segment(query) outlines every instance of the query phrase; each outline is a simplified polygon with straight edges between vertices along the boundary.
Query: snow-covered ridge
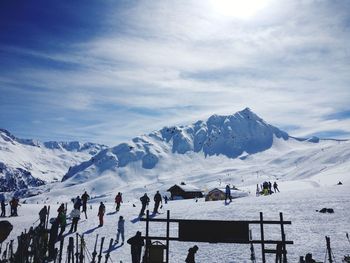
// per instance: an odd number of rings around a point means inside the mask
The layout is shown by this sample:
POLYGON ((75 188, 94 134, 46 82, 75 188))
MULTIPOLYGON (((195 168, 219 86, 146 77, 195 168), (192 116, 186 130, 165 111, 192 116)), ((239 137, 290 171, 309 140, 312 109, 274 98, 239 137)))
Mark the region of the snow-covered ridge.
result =
POLYGON ((64 177, 63 181, 80 173, 79 177, 87 177, 86 173, 95 173, 99 174, 106 170, 112 170, 120 167, 124 167, 133 162, 140 162, 143 169, 153 169, 159 162, 159 161, 170 153, 175 154, 185 154, 191 152, 202 154, 205 156, 222 155, 232 158, 236 158, 244 153, 252 154, 260 152, 268 149, 272 146, 274 137, 288 140, 289 136, 287 133, 267 123, 248 108, 228 116, 213 115, 206 121, 198 121, 191 125, 166 127, 158 131, 153 132, 147 135, 136 137, 129 143, 123 143, 111 148, 102 151, 91 159, 71 168, 64 177))
POLYGON ((91 143, 69 142, 42 142, 30 139, 24 139, 18 138, 5 129, 0 129, 0 177, 1 187, 0 192, 15 191, 44 184, 45 182, 60 181, 64 174, 68 171, 69 167, 90 159, 93 155, 108 147, 103 145, 91 143))

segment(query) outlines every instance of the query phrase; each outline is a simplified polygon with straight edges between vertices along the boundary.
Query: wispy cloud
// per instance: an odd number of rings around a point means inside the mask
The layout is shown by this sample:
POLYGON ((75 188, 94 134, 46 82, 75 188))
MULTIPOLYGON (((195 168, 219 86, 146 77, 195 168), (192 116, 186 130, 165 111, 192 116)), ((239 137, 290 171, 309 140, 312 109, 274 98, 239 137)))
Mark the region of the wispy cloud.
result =
MULTIPOLYGON (((199 118, 205 118, 214 113, 229 114, 248 106, 272 124, 284 127, 294 135, 303 136, 329 131, 343 131, 331 134, 342 138, 350 132, 349 115, 338 113, 348 111, 350 73, 349 26, 349 3, 345 1, 310 1, 268 1, 268 5, 253 17, 246 20, 221 15, 212 8, 213 1, 144 1, 101 8, 105 15, 89 38, 86 34, 73 40, 61 36, 63 44, 55 46, 50 42, 50 48, 34 48, 24 45, 4 43, 0 47, 10 66, 1 65, 0 82, 0 92, 6 95, 0 97, 0 111, 12 114, 1 115, 0 120, 4 126, 15 131, 34 128, 40 138, 54 129, 53 137, 87 139, 110 144, 168 125, 192 122, 199 118), (49 126, 44 128, 39 125, 26 120, 45 121, 49 126), (64 118, 58 123, 57 118, 64 118)), ((45 39, 51 39, 45 32, 40 36, 45 39)))

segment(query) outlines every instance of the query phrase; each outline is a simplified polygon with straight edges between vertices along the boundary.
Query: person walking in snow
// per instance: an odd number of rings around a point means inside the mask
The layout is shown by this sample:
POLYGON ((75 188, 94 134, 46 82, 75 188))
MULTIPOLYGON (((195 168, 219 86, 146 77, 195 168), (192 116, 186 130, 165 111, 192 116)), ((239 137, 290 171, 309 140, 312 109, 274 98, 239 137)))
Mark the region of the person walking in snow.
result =
POLYGON ((78 231, 77 230, 78 222, 80 218, 80 210, 78 209, 73 209, 70 214, 71 218, 72 218, 72 222, 71 227, 69 233, 74 232, 78 231))
POLYGON ((145 214, 144 212, 150 201, 150 200, 146 193, 145 192, 144 196, 141 197, 140 200, 142 204, 142 207, 139 215, 140 217, 144 215, 145 214))
POLYGON ((19 200, 20 199, 13 197, 11 201, 10 202, 11 212, 11 216, 18 216, 17 210, 18 208, 19 205, 20 207, 19 200))
POLYGON ((122 241, 121 245, 125 244, 124 243, 124 225, 125 221, 123 217, 124 216, 120 216, 118 222, 117 234, 116 236, 115 243, 117 244, 119 241, 119 237, 121 236, 122 241))
POLYGON ((161 202, 162 202, 162 198, 159 192, 160 191, 157 191, 154 197, 154 201, 155 201, 153 213, 154 214, 158 213, 158 209, 161 202))
POLYGON ((270 181, 268 183, 269 194, 272 194, 272 185, 270 181))
POLYGON ((84 212, 85 216, 86 220, 87 218, 87 202, 90 197, 87 193, 86 191, 85 191, 81 198, 82 202, 82 212, 84 212))
POLYGON ((105 204, 104 206, 103 202, 100 202, 99 210, 98 211, 99 223, 99 227, 102 227, 104 222, 103 223, 103 219, 105 212, 105 204))
POLYGON ((136 235, 127 240, 127 243, 131 245, 131 251, 132 263, 140 263, 141 257, 142 246, 144 246, 144 241, 141 235, 141 231, 137 231, 136 235))
POLYGON ((226 203, 227 199, 229 199, 231 203, 231 200, 232 202, 231 191, 230 187, 227 183, 225 190, 225 201, 226 203))
POLYGON ((164 197, 164 203, 167 204, 168 200, 168 199, 167 195, 164 195, 163 199, 164 197))
POLYGON ((6 209, 7 203, 6 205, 5 200, 2 200, 1 203, 1 216, 0 217, 5 217, 6 215, 6 209))
POLYGON ((116 207, 116 211, 117 213, 120 209, 120 206, 122 202, 122 195, 119 191, 115 198, 116 207))
POLYGON ((275 194, 277 191, 280 192, 278 188, 278 184, 276 182, 276 180, 273 185, 275 194))
POLYGON ((39 227, 45 227, 46 218, 48 214, 47 206, 45 205, 39 212, 39 218, 40 220, 39 227))
POLYGON ((185 260, 186 263, 195 263, 195 255, 198 250, 198 246, 194 245, 196 246, 191 247, 188 251, 188 254, 185 260))

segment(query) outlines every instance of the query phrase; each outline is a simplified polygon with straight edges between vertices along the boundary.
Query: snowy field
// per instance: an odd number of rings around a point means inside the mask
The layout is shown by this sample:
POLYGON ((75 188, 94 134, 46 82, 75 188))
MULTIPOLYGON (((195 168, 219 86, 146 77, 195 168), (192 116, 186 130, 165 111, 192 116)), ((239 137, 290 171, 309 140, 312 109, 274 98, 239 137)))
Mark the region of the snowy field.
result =
MULTIPOLYGON (((265 196, 256 197, 252 194, 247 197, 236 199, 227 206, 223 201, 205 202, 202 198, 197 202, 190 200, 172 201, 163 207, 162 212, 169 208, 172 218, 185 219, 236 220, 259 220, 259 212, 264 212, 264 219, 279 220, 279 212, 283 212, 285 220, 291 220, 292 224, 285 227, 287 240, 293 240, 295 245, 287 245, 288 257, 288 262, 297 262, 300 255, 312 252, 315 258, 320 261, 324 260, 326 247, 325 236, 330 236, 332 248, 338 263, 344 255, 350 253, 350 245, 346 239, 345 233, 350 231, 350 184, 321 186, 309 181, 297 181, 280 183, 281 193, 265 196), (335 209, 335 214, 323 214, 315 211, 325 207, 335 209)), ((135 234, 138 230, 145 234, 145 222, 135 222, 140 208, 140 202, 136 200, 125 200, 119 213, 114 213, 114 204, 107 201, 106 208, 105 225, 101 228, 97 228, 98 222, 97 211, 98 203, 92 203, 92 210, 88 209, 88 220, 82 219, 78 227, 78 233, 85 233, 88 248, 92 253, 96 234, 106 237, 104 252, 106 251, 110 238, 115 238, 117 222, 119 215, 123 215, 126 220, 125 228, 126 232, 126 239, 135 234), (132 207, 132 203, 136 203, 136 207, 132 207)), ((250 262, 250 245, 216 244, 198 243, 199 249, 196 258, 198 262, 250 262)), ((30 227, 37 219, 41 204, 23 204, 19 211, 19 217, 7 219, 15 226, 8 240, 13 239, 25 229, 30 227)), ((193 243, 184 243, 173 241, 170 245, 170 262, 184 262, 188 248, 194 245, 193 243)), ((114 246, 111 255, 112 262, 131 262, 130 247, 127 243, 122 246, 114 246)), ((279 238, 279 225, 265 227, 265 239, 279 238)), ((151 234, 165 235, 165 223, 151 223, 151 234)), ((261 254, 260 245, 255 245, 257 261, 261 263, 261 254)), ((258 226, 251 227, 255 239, 259 239, 259 230, 258 226)), ((177 224, 171 224, 171 236, 177 236, 177 224)), ((51 215, 58 208, 58 204, 51 204, 51 215)), ((267 256, 267 262, 274 262, 273 256, 267 256)), ((68 204, 68 210, 72 210, 72 204, 68 204)), ((158 218, 165 217, 165 213, 157 216, 158 218)), ((153 209, 153 201, 149 206, 153 209)), ((64 241, 67 242, 69 234, 64 241)))

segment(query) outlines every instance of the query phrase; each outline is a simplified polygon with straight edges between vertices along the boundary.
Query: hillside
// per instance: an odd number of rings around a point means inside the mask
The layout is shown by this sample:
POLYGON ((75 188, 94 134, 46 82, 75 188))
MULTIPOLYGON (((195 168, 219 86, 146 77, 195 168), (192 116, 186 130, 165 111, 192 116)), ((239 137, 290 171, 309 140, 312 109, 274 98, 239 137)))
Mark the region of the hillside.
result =
POLYGON ((106 146, 91 143, 67 142, 46 142, 42 143, 31 139, 21 139, 16 137, 6 130, 0 128, 0 181, 1 183, 0 192, 4 192, 13 191, 30 187, 41 185, 46 183, 60 180, 70 167, 90 158, 106 146))

